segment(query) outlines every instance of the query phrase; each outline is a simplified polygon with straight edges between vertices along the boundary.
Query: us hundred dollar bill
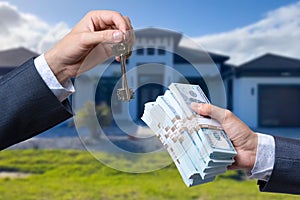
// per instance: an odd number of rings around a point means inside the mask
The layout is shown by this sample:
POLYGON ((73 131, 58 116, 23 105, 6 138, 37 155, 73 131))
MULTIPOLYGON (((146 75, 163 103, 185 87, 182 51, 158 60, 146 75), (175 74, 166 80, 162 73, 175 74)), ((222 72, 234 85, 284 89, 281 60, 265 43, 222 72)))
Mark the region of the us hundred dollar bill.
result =
POLYGON ((198 115, 197 113, 192 110, 190 106, 192 102, 201 103, 210 103, 210 102, 200 87, 201 86, 195 85, 176 83, 172 83, 169 87, 172 93, 176 99, 180 104, 181 108, 184 112, 188 118, 196 118, 196 122, 200 124, 210 125, 220 127, 220 124, 216 121, 212 119, 198 115))
POLYGON ((164 95, 157 97, 156 101, 146 103, 142 119, 154 132, 170 155, 176 166, 184 182, 188 187, 213 181, 217 175, 224 173, 229 165, 233 164, 236 152, 230 140, 217 121, 212 119, 203 117, 194 112, 189 105, 194 102, 210 103, 206 96, 199 86, 185 84, 173 83, 168 87, 171 89, 166 91, 164 95))
POLYGON ((155 103, 150 102, 146 104, 142 119, 156 134, 162 143, 164 147, 168 152, 175 164, 184 182, 188 187, 209 182, 213 180, 217 174, 222 169, 218 166, 213 171, 210 167, 206 169, 201 159, 195 159, 197 154, 194 150, 196 148, 191 144, 183 143, 184 141, 182 135, 178 135, 179 129, 174 128, 174 124, 172 122, 168 117, 160 106, 155 103))
POLYGON ((208 152, 211 156, 211 158, 226 159, 230 159, 236 155, 236 152, 230 140, 227 135, 222 129, 220 123, 213 119, 204 117, 196 113, 192 110, 190 106, 192 102, 201 103, 210 103, 210 102, 202 90, 198 85, 183 84, 179 83, 172 83, 169 87, 175 98, 178 102, 181 108, 184 112, 193 125, 192 125, 197 131, 199 136, 204 144, 210 144, 206 146, 208 152))

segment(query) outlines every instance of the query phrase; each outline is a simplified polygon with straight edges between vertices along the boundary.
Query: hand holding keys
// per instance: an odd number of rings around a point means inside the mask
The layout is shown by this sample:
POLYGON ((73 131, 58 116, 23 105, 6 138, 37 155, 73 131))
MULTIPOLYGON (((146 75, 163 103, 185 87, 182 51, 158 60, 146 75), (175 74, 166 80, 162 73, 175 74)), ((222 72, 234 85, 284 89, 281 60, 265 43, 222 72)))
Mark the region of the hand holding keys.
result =
POLYGON ((116 44, 112 47, 112 51, 113 55, 118 56, 120 56, 121 69, 122 73, 122 88, 118 89, 117 92, 118 99, 122 101, 129 101, 134 98, 134 94, 132 89, 128 87, 128 83, 126 73, 126 60, 130 55, 132 50, 129 45, 125 41, 125 35, 124 33, 124 38, 121 42, 116 44))

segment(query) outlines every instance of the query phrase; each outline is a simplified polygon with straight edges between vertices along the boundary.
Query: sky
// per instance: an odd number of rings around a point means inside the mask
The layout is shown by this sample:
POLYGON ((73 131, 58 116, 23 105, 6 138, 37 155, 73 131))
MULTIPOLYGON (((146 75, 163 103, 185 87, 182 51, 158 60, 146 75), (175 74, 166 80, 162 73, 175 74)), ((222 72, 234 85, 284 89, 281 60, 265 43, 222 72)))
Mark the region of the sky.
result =
POLYGON ((105 0, 77 2, 73 0, 65 0, 61 1, 55 0, 48 1, 32 0, 7 0, 5 1, 0 1, 0 50, 23 46, 39 53, 44 52, 52 46, 76 24, 88 11, 98 9, 102 10, 106 9, 118 11, 127 16, 131 19, 133 26, 137 29, 151 27, 164 28, 179 32, 192 39, 201 45, 208 51, 228 56, 230 56, 228 63, 238 65, 266 53, 273 53, 281 55, 300 59, 300 0, 284 0, 280 1, 270 0, 204 0, 187 0, 183 1, 165 0, 105 0))

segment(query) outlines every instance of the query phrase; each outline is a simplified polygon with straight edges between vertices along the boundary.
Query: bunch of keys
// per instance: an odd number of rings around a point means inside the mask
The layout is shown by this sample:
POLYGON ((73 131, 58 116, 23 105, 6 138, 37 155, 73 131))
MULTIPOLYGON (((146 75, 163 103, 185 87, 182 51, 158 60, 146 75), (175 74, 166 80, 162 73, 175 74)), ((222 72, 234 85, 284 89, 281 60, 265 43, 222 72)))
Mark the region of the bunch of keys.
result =
POLYGON ((125 42, 121 42, 116 44, 112 47, 112 51, 113 55, 118 56, 120 56, 121 69, 122 75, 122 88, 117 89, 117 95, 119 100, 128 102, 135 97, 132 89, 128 87, 128 83, 126 73, 126 61, 127 57, 129 57, 131 53, 131 49, 129 48, 125 42))

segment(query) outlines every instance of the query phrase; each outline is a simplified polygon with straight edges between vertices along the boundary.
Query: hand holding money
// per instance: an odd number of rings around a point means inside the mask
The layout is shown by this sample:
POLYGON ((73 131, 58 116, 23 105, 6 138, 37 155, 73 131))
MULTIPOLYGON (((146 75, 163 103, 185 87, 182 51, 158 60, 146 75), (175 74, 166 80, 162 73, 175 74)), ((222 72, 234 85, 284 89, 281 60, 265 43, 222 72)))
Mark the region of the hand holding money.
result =
POLYGON ((221 125, 224 130, 227 134, 235 147, 237 151, 237 156, 235 157, 235 161, 232 166, 229 166, 229 169, 244 169, 251 170, 254 165, 256 157, 257 145, 258 142, 257 135, 245 124, 230 111, 210 104, 192 103, 191 107, 194 111, 203 116, 208 116, 212 118, 217 120, 221 125))
POLYGON ((184 182, 188 187, 213 181, 216 175, 224 173, 230 165, 234 162, 233 158, 237 153, 226 134, 222 129, 221 124, 216 120, 202 116, 193 111, 189 105, 193 102, 197 102, 210 103, 199 86, 183 84, 173 83, 168 87, 171 89, 166 91, 164 95, 157 98, 155 102, 146 103, 144 113, 142 119, 155 133, 162 143, 172 158, 184 182))

